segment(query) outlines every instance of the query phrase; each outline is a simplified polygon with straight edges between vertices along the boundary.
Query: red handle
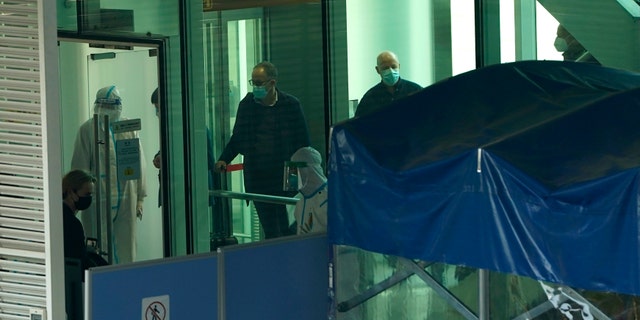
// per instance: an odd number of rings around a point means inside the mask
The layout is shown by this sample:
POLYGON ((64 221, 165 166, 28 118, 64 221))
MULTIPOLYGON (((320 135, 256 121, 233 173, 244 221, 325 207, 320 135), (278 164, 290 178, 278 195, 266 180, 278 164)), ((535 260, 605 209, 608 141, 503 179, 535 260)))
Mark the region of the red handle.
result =
POLYGON ((239 170, 243 170, 243 164, 241 163, 239 164, 231 164, 226 166, 226 172, 236 171, 239 170))

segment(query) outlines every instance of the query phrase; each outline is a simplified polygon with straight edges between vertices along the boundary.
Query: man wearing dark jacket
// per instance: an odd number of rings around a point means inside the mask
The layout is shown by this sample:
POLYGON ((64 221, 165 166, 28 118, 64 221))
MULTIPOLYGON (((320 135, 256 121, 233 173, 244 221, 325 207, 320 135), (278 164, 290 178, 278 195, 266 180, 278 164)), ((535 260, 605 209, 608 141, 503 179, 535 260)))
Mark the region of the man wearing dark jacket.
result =
POLYGON ((355 116, 361 116, 378 110, 394 101, 420 91, 423 87, 413 82, 400 78, 400 64, 397 57, 393 52, 388 51, 384 51, 377 56, 376 72, 381 76, 381 81, 367 91, 360 101, 355 112, 355 116))
MULTIPOLYGON (((236 120, 232 135, 216 165, 216 172, 224 171, 227 165, 239 154, 243 154, 244 182, 246 192, 278 196, 293 197, 295 192, 283 191, 283 177, 284 161, 288 161, 294 152, 300 148, 310 145, 309 133, 304 115, 299 100, 295 97, 276 88, 278 74, 275 66, 268 62, 261 62, 253 68, 250 84, 253 88, 253 92, 248 94, 239 104, 236 120)), ((289 228, 288 213, 284 204, 275 204, 255 201, 254 204, 265 234, 265 239, 289 235, 289 228)))

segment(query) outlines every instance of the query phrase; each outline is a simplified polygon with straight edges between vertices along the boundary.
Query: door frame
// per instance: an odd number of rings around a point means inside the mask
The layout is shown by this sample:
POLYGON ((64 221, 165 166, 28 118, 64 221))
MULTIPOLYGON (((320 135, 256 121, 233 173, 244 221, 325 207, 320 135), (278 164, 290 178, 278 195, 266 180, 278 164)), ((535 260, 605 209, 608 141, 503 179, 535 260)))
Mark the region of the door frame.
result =
MULTIPOLYGON (((162 36, 144 36, 135 34, 119 35, 94 33, 90 34, 79 34, 75 32, 65 31, 58 30, 58 43, 62 41, 84 43, 96 45, 103 45, 107 48, 120 49, 125 49, 129 47, 146 47, 158 50, 157 51, 158 70, 157 70, 159 94, 159 104, 166 106, 168 100, 167 95, 168 71, 167 67, 168 63, 168 37, 162 36)), ((167 191, 167 187, 170 182, 168 178, 171 174, 168 170, 167 159, 163 156, 161 171, 168 173, 161 175, 161 190, 162 203, 167 205, 161 205, 162 217, 162 247, 164 257, 168 257, 172 256, 172 250, 174 241, 176 236, 172 229, 173 220, 169 209, 171 200, 167 191)), ((160 146, 166 146, 168 142, 168 133, 166 116, 160 116, 160 146)), ((167 114, 167 108, 160 108, 160 113, 167 114)))

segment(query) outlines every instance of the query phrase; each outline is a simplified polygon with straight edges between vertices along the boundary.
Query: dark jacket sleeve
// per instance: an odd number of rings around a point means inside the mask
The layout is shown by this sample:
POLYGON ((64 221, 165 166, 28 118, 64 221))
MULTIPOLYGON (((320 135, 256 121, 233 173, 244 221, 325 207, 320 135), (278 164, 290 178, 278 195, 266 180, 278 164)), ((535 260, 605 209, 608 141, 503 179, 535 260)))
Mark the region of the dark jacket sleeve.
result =
POLYGON ((229 164, 238 154, 246 152, 247 145, 250 144, 248 140, 250 136, 251 125, 250 121, 251 119, 250 112, 251 104, 248 99, 254 99, 250 92, 239 104, 236 119, 231 137, 224 149, 219 159, 229 164))
POLYGON ((67 206, 63 204, 63 227, 64 249, 64 254, 65 258, 69 258, 76 259, 80 261, 84 269, 86 269, 86 240, 83 227, 80 221, 75 217, 73 212, 67 206))
POLYGON ((375 86, 367 90, 367 91, 360 100, 356 108, 354 116, 361 116, 365 114, 370 112, 373 107, 375 103, 373 96, 373 90, 377 87, 375 86))
POLYGON ((308 128, 306 119, 303 112, 301 105, 297 98, 291 96, 292 99, 294 99, 292 116, 292 120, 290 122, 293 126, 292 130, 293 134, 292 145, 293 149, 290 156, 301 147, 305 147, 310 146, 310 140, 308 128))

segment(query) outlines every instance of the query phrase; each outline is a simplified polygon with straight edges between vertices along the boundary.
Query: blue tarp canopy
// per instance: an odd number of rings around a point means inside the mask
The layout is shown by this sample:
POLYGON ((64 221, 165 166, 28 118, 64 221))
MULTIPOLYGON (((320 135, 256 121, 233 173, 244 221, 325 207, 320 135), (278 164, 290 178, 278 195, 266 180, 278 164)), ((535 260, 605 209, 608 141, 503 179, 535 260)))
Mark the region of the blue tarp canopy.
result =
POLYGON ((552 61, 526 61, 492 66, 468 72, 434 84, 377 112, 337 124, 332 129, 329 165, 329 217, 328 236, 331 243, 354 246, 370 251, 416 259, 468 266, 521 275, 580 288, 640 295, 640 193, 640 74, 583 63, 552 61))

